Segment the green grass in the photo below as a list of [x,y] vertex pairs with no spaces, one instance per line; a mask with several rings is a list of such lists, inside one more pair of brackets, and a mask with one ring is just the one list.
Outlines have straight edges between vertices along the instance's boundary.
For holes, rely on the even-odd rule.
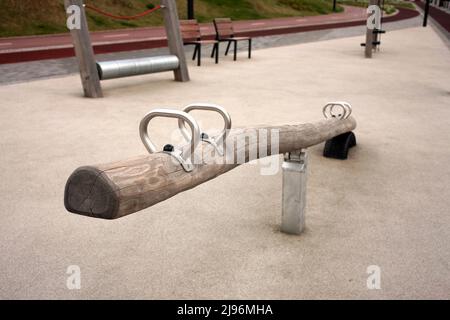
[[[333,6],[333,2],[324,0],[279,0],[283,4],[289,6],[295,9],[295,10],[313,13],[326,14],[332,12]],[[343,7],[338,7],[337,10],[339,12],[343,11]]]
[[[413,9],[415,8],[413,4],[409,2],[402,0],[385,0],[384,11],[389,14],[394,12],[395,11],[395,7],[399,7],[404,8]],[[354,6],[367,7],[369,2],[368,0],[338,0],[338,4],[350,5]]]
[[[216,17],[229,17],[235,20],[243,20],[326,14],[332,13],[332,0],[195,0],[196,18],[201,22],[209,22]],[[0,37],[60,33],[66,33],[66,16],[62,0],[0,0]],[[90,30],[94,31],[114,29],[142,27],[162,25],[164,21],[160,12],[155,12],[141,19],[128,21],[110,19],[87,9],[87,14]],[[85,3],[90,4],[116,15],[133,15],[152,8],[161,2],[157,0],[85,0]],[[185,18],[187,10],[186,5],[187,0],[177,0],[180,18]],[[343,0],[338,3],[367,6],[367,1],[357,0]],[[408,6],[401,0],[387,0],[388,4],[394,2],[399,6]],[[338,11],[343,11],[342,7],[338,6]]]
[[[253,19],[259,19],[267,17],[267,13],[263,12],[258,12],[254,7],[250,1],[242,0],[204,0],[203,2],[209,7],[216,7],[216,10],[220,10],[222,16],[226,17],[227,16],[233,18],[234,20]],[[210,21],[213,17],[209,16],[205,11],[200,20],[205,21]]]

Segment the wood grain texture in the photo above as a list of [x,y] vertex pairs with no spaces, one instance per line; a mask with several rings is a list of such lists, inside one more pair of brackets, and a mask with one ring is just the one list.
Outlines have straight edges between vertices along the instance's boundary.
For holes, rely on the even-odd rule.
[[[185,172],[180,165],[170,155],[163,153],[150,154],[111,163],[79,168],[71,175],[66,184],[64,200],[66,209],[71,212],[98,218],[115,219],[139,211],[212,179],[236,167],[240,164],[272,154],[271,132],[278,132],[279,142],[279,148],[273,153],[284,153],[309,147],[320,143],[346,132],[350,132],[356,128],[356,121],[351,117],[345,120],[331,119],[305,124],[277,126],[262,126],[250,128],[232,129],[225,142],[225,147],[233,151],[230,157],[220,156],[210,144],[202,142],[196,151],[196,156],[201,157],[201,162],[196,162],[195,169],[191,172]],[[253,139],[247,137],[257,136],[253,133],[261,129],[265,129],[267,133],[259,138]],[[239,151],[244,151],[245,159],[237,163],[237,155]],[[243,145],[237,145],[236,141],[245,137]],[[261,140],[268,140],[264,145]]]
[[201,35],[200,26],[196,20],[180,20],[180,29],[183,41],[184,42],[192,40],[196,41],[201,39]]
[[234,30],[232,22],[233,21],[229,18],[216,18],[213,20],[216,32],[217,39],[220,40],[223,38],[233,37],[234,35]]

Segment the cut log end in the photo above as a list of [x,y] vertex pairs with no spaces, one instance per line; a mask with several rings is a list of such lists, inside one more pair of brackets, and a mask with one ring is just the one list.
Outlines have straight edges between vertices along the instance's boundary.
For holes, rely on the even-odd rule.
[[119,207],[119,199],[116,186],[103,174],[105,173],[94,167],[86,166],[76,169],[69,178],[66,184],[64,198],[64,204],[66,209],[70,212],[91,217],[107,219],[114,219],[118,217]]

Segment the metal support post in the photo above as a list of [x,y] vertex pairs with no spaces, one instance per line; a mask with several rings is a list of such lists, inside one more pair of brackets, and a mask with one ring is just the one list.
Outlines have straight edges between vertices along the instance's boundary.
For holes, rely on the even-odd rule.
[[307,188],[307,165],[308,159],[306,150],[299,150],[299,151],[287,153],[284,156],[284,161],[282,165],[283,176],[282,199],[282,214],[281,231],[290,234],[299,234],[303,231],[305,224],[306,186]]

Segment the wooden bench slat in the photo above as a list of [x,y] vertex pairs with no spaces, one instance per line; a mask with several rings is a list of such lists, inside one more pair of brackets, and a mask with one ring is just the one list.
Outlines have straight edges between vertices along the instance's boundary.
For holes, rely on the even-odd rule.
[[221,23],[216,22],[216,25],[222,27],[232,27],[232,23],[231,22]]
[[190,33],[186,34],[183,34],[183,41],[189,40],[193,40],[193,39],[197,40],[199,39],[199,35],[195,33]]
[[230,32],[234,31],[233,28],[229,27],[217,26],[217,30],[220,31],[232,31]]
[[181,29],[183,31],[199,31],[199,27],[194,25],[187,25],[183,26],[182,24]]
[[216,20],[216,25],[221,26],[231,26],[232,24],[232,22],[231,21],[225,22],[217,22]]
[[218,18],[214,19],[214,26],[215,24],[216,33],[219,39],[222,38],[229,38],[234,36],[234,32],[232,20],[229,18]]
[[227,33],[229,32],[234,33],[234,30],[232,29],[228,29],[230,28],[224,29],[219,28],[216,30],[220,33]]
[[180,20],[180,28],[182,35],[182,37],[184,41],[191,40],[198,40],[201,36],[200,27],[197,21],[195,20]]
[[198,25],[198,22],[194,19],[190,20],[180,20],[180,24],[183,25]]

